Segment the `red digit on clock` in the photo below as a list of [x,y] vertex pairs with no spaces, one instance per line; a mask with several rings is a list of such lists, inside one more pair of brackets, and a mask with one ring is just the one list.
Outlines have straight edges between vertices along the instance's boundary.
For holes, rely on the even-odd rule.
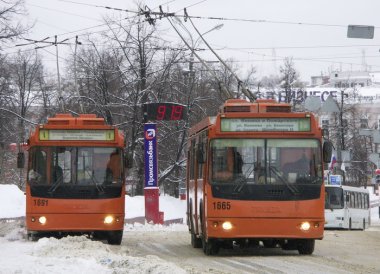
[[180,120],[182,118],[183,106],[174,106],[172,107],[171,116],[171,120]]
[[157,120],[164,120],[166,111],[166,106],[164,105],[159,105],[157,111]]

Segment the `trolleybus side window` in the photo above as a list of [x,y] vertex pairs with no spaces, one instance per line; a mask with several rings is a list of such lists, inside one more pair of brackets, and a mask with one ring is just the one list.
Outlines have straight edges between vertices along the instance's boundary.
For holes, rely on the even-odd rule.
[[195,139],[192,139],[191,141],[190,152],[189,150],[190,156],[190,162],[188,164],[190,165],[189,170],[190,168],[189,176],[190,174],[190,178],[192,181],[195,177],[195,154],[196,150],[195,143]]
[[203,159],[197,159],[198,165],[198,178],[202,178],[203,176],[204,169],[206,160],[207,142],[206,133],[204,132],[200,134],[197,146],[198,152],[196,155],[197,155],[197,158],[200,157]]
[[41,148],[37,147],[30,149],[29,158],[30,163],[29,165],[28,178],[29,182],[42,184],[47,182],[46,181],[46,151],[41,150]]

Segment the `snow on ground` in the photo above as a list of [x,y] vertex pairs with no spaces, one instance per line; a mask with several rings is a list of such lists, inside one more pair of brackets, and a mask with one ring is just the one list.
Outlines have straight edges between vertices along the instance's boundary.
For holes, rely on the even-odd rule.
[[[167,273],[186,273],[186,271],[171,263],[165,261],[155,256],[136,257],[128,255],[131,247],[121,246],[121,250],[115,253],[111,246],[100,241],[93,241],[84,236],[66,237],[61,239],[49,238],[43,238],[34,243],[24,239],[25,232],[23,228],[16,227],[10,223],[0,223],[0,274],[19,273],[84,273]],[[14,185],[0,185],[0,219],[25,216],[25,194]],[[164,211],[164,220],[183,218],[185,221],[186,211],[186,202],[169,196],[160,196],[160,211]],[[125,225],[125,234],[132,230],[153,231],[187,231],[187,226],[183,224],[173,224],[169,226],[136,223]],[[126,196],[126,219],[145,216],[144,197],[140,196],[132,197]],[[1,231],[1,227],[5,227],[5,231]]]
[[[5,218],[18,217],[25,216],[25,196],[23,192],[15,185],[0,185],[0,219]],[[169,220],[183,218],[181,219],[186,220],[186,200],[180,200],[171,196],[166,195],[164,196],[160,196],[160,211],[164,211],[164,220]],[[145,216],[144,196],[136,196],[134,197],[126,196],[125,207],[126,219],[132,219],[132,218]]]
[[30,242],[23,239],[23,233],[22,229],[15,229],[5,237],[0,239],[0,256],[1,260],[0,271],[1,274],[16,273],[97,273],[178,273],[186,273],[184,270],[173,264],[162,260],[156,256],[152,256],[136,257],[128,255],[129,251],[129,247],[122,246],[118,254],[111,250],[111,246],[98,241],[92,241],[85,236],[67,237],[61,239],[49,238],[43,238],[38,240],[38,242]]
[[[130,255],[132,247],[122,245],[116,248],[99,241],[93,241],[84,236],[66,237],[61,239],[49,238],[43,238],[34,243],[24,239],[25,232],[23,227],[3,222],[0,226],[0,274],[17,273],[27,274],[42,273],[115,273],[186,273],[185,270],[172,263],[163,260],[156,256],[151,255],[136,257]],[[15,185],[0,185],[0,218],[20,217],[25,215],[25,196]],[[164,211],[165,220],[181,218],[185,221],[186,202],[169,196],[160,196],[160,211]],[[169,235],[171,231],[187,231],[187,226],[183,224],[175,224],[168,226],[135,223],[125,225],[125,235],[130,231],[166,231]],[[132,218],[144,216],[144,198],[140,196],[134,197],[126,196],[126,218]],[[378,207],[371,209],[372,225],[380,225]],[[370,188],[371,200],[379,200],[378,196],[374,195]]]
[[23,192],[15,185],[0,185],[0,218],[7,218],[25,216],[25,196]]

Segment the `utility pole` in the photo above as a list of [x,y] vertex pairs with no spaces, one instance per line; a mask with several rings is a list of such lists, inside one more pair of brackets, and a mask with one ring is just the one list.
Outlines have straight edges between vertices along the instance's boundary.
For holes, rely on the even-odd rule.
[[[76,36],[75,44],[74,59],[74,73],[75,87],[76,95],[80,97],[80,95],[77,82],[77,69],[76,65],[77,51],[77,45],[81,45],[81,42],[78,41],[78,36]],[[79,100],[80,109],[81,113],[84,113],[83,102],[82,104],[82,99],[80,99]]]

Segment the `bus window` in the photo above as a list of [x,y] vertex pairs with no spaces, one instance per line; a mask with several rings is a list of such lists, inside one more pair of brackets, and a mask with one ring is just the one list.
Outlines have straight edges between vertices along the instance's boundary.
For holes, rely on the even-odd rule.
[[27,166],[29,166],[28,175],[28,181],[32,183],[42,184],[46,184],[46,152],[40,149],[42,148],[39,147],[35,147],[30,150],[29,157],[30,164]]
[[189,151],[190,155],[189,168],[190,178],[192,181],[195,177],[195,158],[196,152],[195,139],[191,140],[191,146]]
[[228,149],[222,148],[224,149],[214,149],[213,152],[213,178],[216,180],[221,181],[225,181],[233,178],[233,163],[232,154],[228,153]]
[[58,181],[62,180],[63,183],[70,183],[71,181],[71,158],[72,148],[58,147],[56,147],[52,152],[52,160],[51,167],[52,165],[51,180],[52,184],[61,183]]
[[108,164],[107,162],[106,175],[106,183],[108,183],[110,182],[109,178],[110,178],[112,183],[114,184],[120,182],[121,178],[121,166],[122,168],[121,158],[119,153],[117,149],[110,154]]
[[325,209],[341,209],[344,207],[343,192],[341,188],[325,188]]
[[321,161],[320,156],[318,156],[319,146],[318,142],[314,140],[254,139],[220,139],[211,141],[212,179],[216,182],[220,181],[240,183],[242,179],[248,183],[253,182],[260,184],[283,184],[296,183],[300,184],[317,183],[321,183],[322,174]]

